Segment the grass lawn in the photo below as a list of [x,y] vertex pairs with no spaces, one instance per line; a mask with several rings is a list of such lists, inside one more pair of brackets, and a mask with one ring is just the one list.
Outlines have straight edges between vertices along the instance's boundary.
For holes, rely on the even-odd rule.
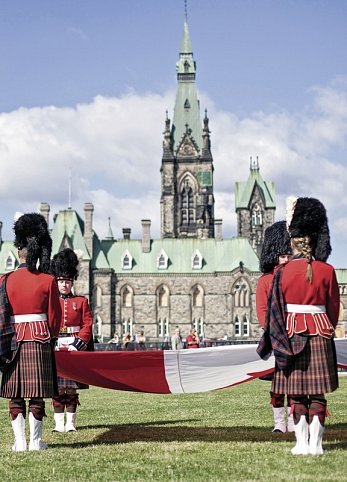
[[272,412],[269,402],[270,382],[254,381],[230,389],[201,394],[179,395],[158,395],[122,392],[93,388],[80,392],[81,405],[78,415],[78,433],[50,433],[53,426],[53,411],[47,400],[47,417],[44,428],[44,441],[50,445],[48,451],[15,453],[10,450],[13,440],[6,400],[0,399],[0,427],[2,436],[0,442],[0,481],[130,481],[134,480],[149,481],[287,481],[347,481],[346,459],[347,451],[346,376],[341,376],[339,390],[327,396],[331,415],[327,421],[324,439],[325,454],[319,457],[305,456],[291,456],[290,449],[294,443],[294,434],[272,434]]

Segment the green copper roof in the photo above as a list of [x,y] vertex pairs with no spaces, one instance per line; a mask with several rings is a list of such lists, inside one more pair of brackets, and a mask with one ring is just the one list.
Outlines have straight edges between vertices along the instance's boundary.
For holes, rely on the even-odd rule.
[[275,201],[275,187],[273,181],[265,182],[262,178],[258,168],[251,168],[248,180],[245,182],[235,182],[235,209],[244,208],[249,208],[249,204],[253,193],[255,188],[258,187],[263,197],[264,202],[266,208],[276,208]]
[[[52,252],[53,255],[65,247],[69,247],[74,250],[79,250],[83,252],[83,260],[90,260],[90,256],[84,239],[84,222],[75,210],[69,209],[60,211],[57,216],[51,234],[53,243]],[[93,257],[91,265],[92,269],[100,269],[109,268],[109,265],[103,251],[102,250],[100,241],[97,235],[93,231]]]
[[347,269],[336,269],[335,272],[336,272],[337,280],[339,284],[347,284]]
[[[4,274],[18,267],[19,262],[17,253],[17,249],[14,245],[12,241],[3,241],[0,245],[0,274]],[[13,259],[14,264],[9,268],[11,269],[6,269],[7,261],[7,260],[9,256]]]
[[83,259],[89,260],[90,258],[83,236],[84,227],[84,223],[76,211],[71,209],[59,211],[59,212],[55,220],[54,226],[51,232],[52,242],[53,240],[52,254],[55,254],[65,247],[69,247],[75,250],[81,250],[83,253]]
[[[211,238],[207,239],[172,239],[152,240],[150,253],[143,253],[141,240],[118,240],[112,244],[108,241],[102,241],[110,266],[116,273],[143,274],[200,274],[207,274],[217,272],[229,272],[239,267],[241,261],[248,271],[259,271],[259,261],[257,256],[246,238],[239,237],[220,241]],[[131,270],[124,270],[121,265],[125,251],[129,252],[133,259],[133,266]],[[192,258],[197,249],[203,258],[203,264],[201,269],[192,269]],[[158,259],[163,250],[168,257],[168,269],[158,269]]]
[[200,151],[202,147],[202,125],[200,115],[199,101],[197,95],[195,80],[196,72],[196,64],[193,57],[192,49],[187,22],[185,22],[183,38],[181,44],[181,50],[179,55],[179,59],[176,65],[178,85],[177,90],[172,127],[173,147],[176,152],[188,127],[192,131],[192,135]]

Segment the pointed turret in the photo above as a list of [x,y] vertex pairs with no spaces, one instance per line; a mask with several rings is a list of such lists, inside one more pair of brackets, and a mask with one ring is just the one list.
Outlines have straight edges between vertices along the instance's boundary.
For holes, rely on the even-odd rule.
[[184,29],[178,61],[176,65],[178,85],[172,125],[170,130],[170,121],[166,115],[163,145],[163,155],[161,169],[162,186],[161,199],[161,237],[166,238],[180,238],[184,237],[199,238],[207,238],[214,237],[213,159],[210,148],[210,140],[209,121],[206,110],[203,124],[200,117],[200,109],[195,82],[196,72],[196,65],[193,55],[186,14],[184,24]]
[[182,141],[185,136],[186,128],[187,123],[191,131],[191,136],[197,145],[198,152],[201,151],[202,143],[202,132],[199,101],[197,95],[195,80],[196,76],[196,62],[194,61],[192,48],[187,21],[185,19],[184,26],[184,31],[179,55],[179,59],[176,66],[178,86],[177,90],[172,129],[173,147],[176,152],[179,148]]
[[273,181],[264,181],[260,173],[258,156],[255,160],[250,156],[250,172],[247,182],[235,182],[235,207],[237,215],[238,232],[238,236],[243,236],[248,238],[254,250],[260,255],[266,228],[274,223],[275,209],[276,209],[275,200],[275,190]]

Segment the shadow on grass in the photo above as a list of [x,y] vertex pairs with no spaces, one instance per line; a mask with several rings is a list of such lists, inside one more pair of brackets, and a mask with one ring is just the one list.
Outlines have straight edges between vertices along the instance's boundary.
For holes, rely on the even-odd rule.
[[[198,419],[194,418],[195,419],[187,419],[181,420],[183,419],[175,420],[168,420],[148,422],[141,422],[126,424],[126,427],[138,427],[164,425],[168,425],[180,423],[185,422],[200,422],[201,420],[202,419]],[[125,425],[123,425],[97,424],[99,425],[94,425],[78,426],[78,431],[80,431],[92,429],[99,429],[101,428],[110,429],[113,427],[122,427]]]
[[[58,443],[53,446],[57,448],[62,447],[78,448],[102,444],[114,444],[140,442],[258,442],[293,442],[295,438],[294,433],[272,433],[270,427],[196,427],[180,425],[181,426],[167,427],[170,424],[183,421],[155,421],[157,422],[139,423],[120,425],[101,425],[80,427],[79,430],[95,428],[106,428],[106,431],[89,442],[81,442],[70,440],[70,443]],[[336,424],[334,425],[329,425],[324,435],[324,441],[328,446],[328,450],[342,450],[347,448],[347,424]],[[165,425],[164,427],[157,425]]]

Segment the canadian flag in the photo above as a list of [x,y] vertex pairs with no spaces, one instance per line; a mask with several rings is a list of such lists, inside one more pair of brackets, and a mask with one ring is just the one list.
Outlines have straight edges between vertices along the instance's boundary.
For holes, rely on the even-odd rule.
[[[159,351],[71,352],[64,351],[56,352],[56,358],[58,375],[87,384],[110,389],[152,393],[196,393],[231,387],[273,372],[275,361],[273,355],[266,361],[261,360],[256,352],[257,344],[247,344],[173,351],[169,350]],[[338,366],[347,369],[347,339],[335,339]]]

